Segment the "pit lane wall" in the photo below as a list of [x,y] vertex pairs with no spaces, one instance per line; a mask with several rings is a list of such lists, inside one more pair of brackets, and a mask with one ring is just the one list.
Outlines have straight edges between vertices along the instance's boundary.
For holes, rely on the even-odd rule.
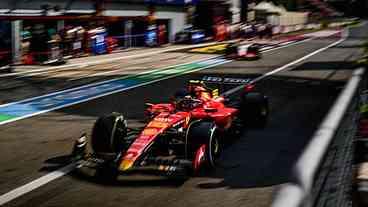
[[361,92],[367,89],[367,74],[365,68],[359,68],[354,71],[353,75],[350,79],[316,132],[300,157],[297,161],[292,170],[289,182],[281,186],[276,193],[272,207],[294,207],[305,206],[344,207],[353,206],[352,191],[353,193],[354,156],[355,140],[358,133],[357,122],[359,118],[359,107],[361,104]]

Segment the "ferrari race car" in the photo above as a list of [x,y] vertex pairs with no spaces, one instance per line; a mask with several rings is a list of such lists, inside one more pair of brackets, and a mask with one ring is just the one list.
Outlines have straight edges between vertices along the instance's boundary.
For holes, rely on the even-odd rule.
[[225,55],[227,58],[236,59],[255,60],[259,59],[261,58],[260,47],[258,44],[254,43],[241,43],[237,42],[239,43],[232,43],[228,44],[225,51]]
[[[260,93],[254,91],[254,85],[250,84],[249,80],[241,79],[213,77],[206,77],[200,81],[190,81],[186,89],[180,90],[172,97],[170,103],[146,104],[145,115],[147,119],[144,127],[136,129],[129,128],[125,117],[121,114],[115,112],[98,118],[94,125],[91,136],[91,146],[93,153],[86,154],[86,139],[85,135],[76,140],[72,154],[73,160],[77,161],[81,160],[95,163],[96,173],[110,179],[122,174],[141,173],[158,173],[164,176],[173,177],[195,175],[206,169],[215,168],[218,163],[218,159],[227,140],[237,135],[244,125],[265,126],[268,115],[268,98]],[[221,84],[242,84],[238,87],[243,88],[239,103],[230,103],[229,99],[218,95],[218,89],[210,89],[204,84],[211,82],[221,82]]]

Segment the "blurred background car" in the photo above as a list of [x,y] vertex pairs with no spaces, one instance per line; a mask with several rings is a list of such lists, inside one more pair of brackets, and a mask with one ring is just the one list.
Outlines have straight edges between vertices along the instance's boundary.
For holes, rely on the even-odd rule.
[[205,41],[205,32],[203,31],[205,30],[188,28],[189,29],[185,29],[179,32],[175,35],[175,43],[178,44],[195,44],[200,43]]
[[227,45],[225,52],[225,56],[228,58],[235,59],[256,60],[261,58],[260,47],[260,45],[255,43],[243,42],[239,42],[235,43],[232,43]]

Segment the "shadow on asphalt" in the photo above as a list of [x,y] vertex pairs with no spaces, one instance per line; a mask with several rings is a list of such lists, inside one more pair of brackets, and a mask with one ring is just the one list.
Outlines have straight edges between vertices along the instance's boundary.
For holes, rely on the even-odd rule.
[[61,156],[50,158],[44,161],[43,165],[39,170],[39,171],[44,172],[51,172],[59,169],[71,163],[70,160],[71,160],[71,156],[69,155],[63,155],[65,156]]
[[[345,49],[358,48],[363,48],[364,46],[364,44],[342,44],[340,45],[335,46],[332,48],[341,48]],[[363,39],[362,40],[363,42]]]
[[[97,170],[87,167],[82,167],[82,168],[74,170],[68,175],[83,182],[87,182],[94,183],[100,185],[106,186],[139,187],[148,187],[146,186],[156,187],[154,186],[161,187],[163,186],[168,187],[180,187],[188,178],[170,178],[151,175],[152,176],[137,175],[121,175],[116,179],[109,179],[109,177],[103,177],[97,174]],[[65,155],[61,156],[50,158],[44,161],[44,166],[38,171],[51,172],[57,170],[71,163],[71,155]]]
[[270,96],[270,117],[268,125],[263,129],[251,129],[245,130],[243,135],[232,145],[226,150],[221,159],[224,166],[230,163],[236,167],[220,168],[215,172],[214,177],[223,179],[218,182],[202,182],[197,185],[198,188],[247,188],[271,186],[288,182],[290,170],[302,151],[308,143],[314,132],[339,93],[343,82],[335,82],[323,80],[276,76],[268,79],[260,84],[260,90],[268,91],[267,95]]
[[356,67],[356,62],[352,61],[326,61],[322,62],[307,62],[298,66],[291,70],[293,71],[310,70],[308,71],[318,70],[316,71],[325,70],[337,71],[340,70],[354,70]]

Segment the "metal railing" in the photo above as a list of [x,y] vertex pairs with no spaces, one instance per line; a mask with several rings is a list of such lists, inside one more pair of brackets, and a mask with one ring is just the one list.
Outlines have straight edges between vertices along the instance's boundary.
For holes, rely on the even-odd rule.
[[285,207],[316,206],[333,207],[340,206],[345,207],[352,206],[351,192],[352,188],[353,148],[353,140],[355,136],[358,114],[358,109],[360,97],[359,94],[365,82],[365,68],[359,68],[354,71],[353,75],[338,98],[307,146],[301,156],[297,161],[292,170],[289,183],[282,185],[277,192],[271,207]]

